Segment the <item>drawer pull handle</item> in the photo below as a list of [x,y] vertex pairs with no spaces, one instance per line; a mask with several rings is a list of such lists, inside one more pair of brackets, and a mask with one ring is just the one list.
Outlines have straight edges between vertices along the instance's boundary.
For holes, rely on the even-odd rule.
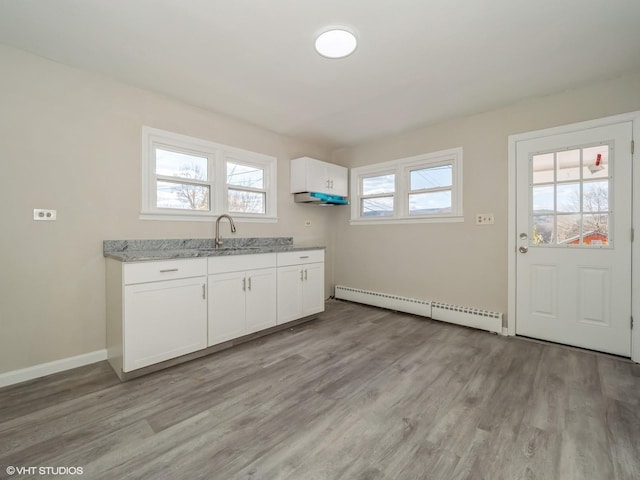
[[171,269],[164,269],[160,270],[160,273],[175,272],[179,270],[178,268],[173,268]]
[[307,259],[310,257],[308,256],[301,256],[298,258],[303,259]]
[[304,269],[304,280],[307,280],[308,278],[307,269]]

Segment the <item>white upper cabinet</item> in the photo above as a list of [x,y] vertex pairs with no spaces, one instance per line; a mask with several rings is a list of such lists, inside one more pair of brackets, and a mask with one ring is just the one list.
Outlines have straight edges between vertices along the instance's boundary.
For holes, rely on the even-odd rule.
[[311,192],[315,192],[344,197],[348,197],[348,169],[345,167],[325,162],[308,157],[299,158],[291,160],[291,193]]

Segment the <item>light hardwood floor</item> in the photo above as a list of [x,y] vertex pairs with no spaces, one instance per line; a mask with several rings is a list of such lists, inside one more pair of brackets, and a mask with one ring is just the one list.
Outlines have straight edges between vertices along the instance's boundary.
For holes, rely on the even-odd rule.
[[84,479],[450,479],[640,479],[640,366],[621,359],[506,337],[346,302],[330,301],[324,314],[312,322],[179,366],[121,384],[105,362],[0,390],[0,478],[7,478],[6,466],[82,466]]

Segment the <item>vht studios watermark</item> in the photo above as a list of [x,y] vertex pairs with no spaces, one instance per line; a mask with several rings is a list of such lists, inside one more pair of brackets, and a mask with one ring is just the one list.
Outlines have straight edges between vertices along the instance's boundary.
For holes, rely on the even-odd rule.
[[11,476],[16,475],[84,475],[83,467],[78,467],[74,466],[66,467],[38,466],[7,466],[5,470],[7,474]]

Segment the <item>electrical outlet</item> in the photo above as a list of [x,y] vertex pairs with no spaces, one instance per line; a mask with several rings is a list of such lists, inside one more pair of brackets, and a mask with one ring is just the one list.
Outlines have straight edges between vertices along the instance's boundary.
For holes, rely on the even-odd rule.
[[48,209],[33,209],[33,219],[39,221],[56,221],[57,212],[56,210]]
[[480,214],[476,214],[476,225],[493,225],[494,223],[494,214],[492,213],[482,213]]
[[306,227],[310,227],[311,225],[311,220],[305,220],[304,226],[305,225]]

